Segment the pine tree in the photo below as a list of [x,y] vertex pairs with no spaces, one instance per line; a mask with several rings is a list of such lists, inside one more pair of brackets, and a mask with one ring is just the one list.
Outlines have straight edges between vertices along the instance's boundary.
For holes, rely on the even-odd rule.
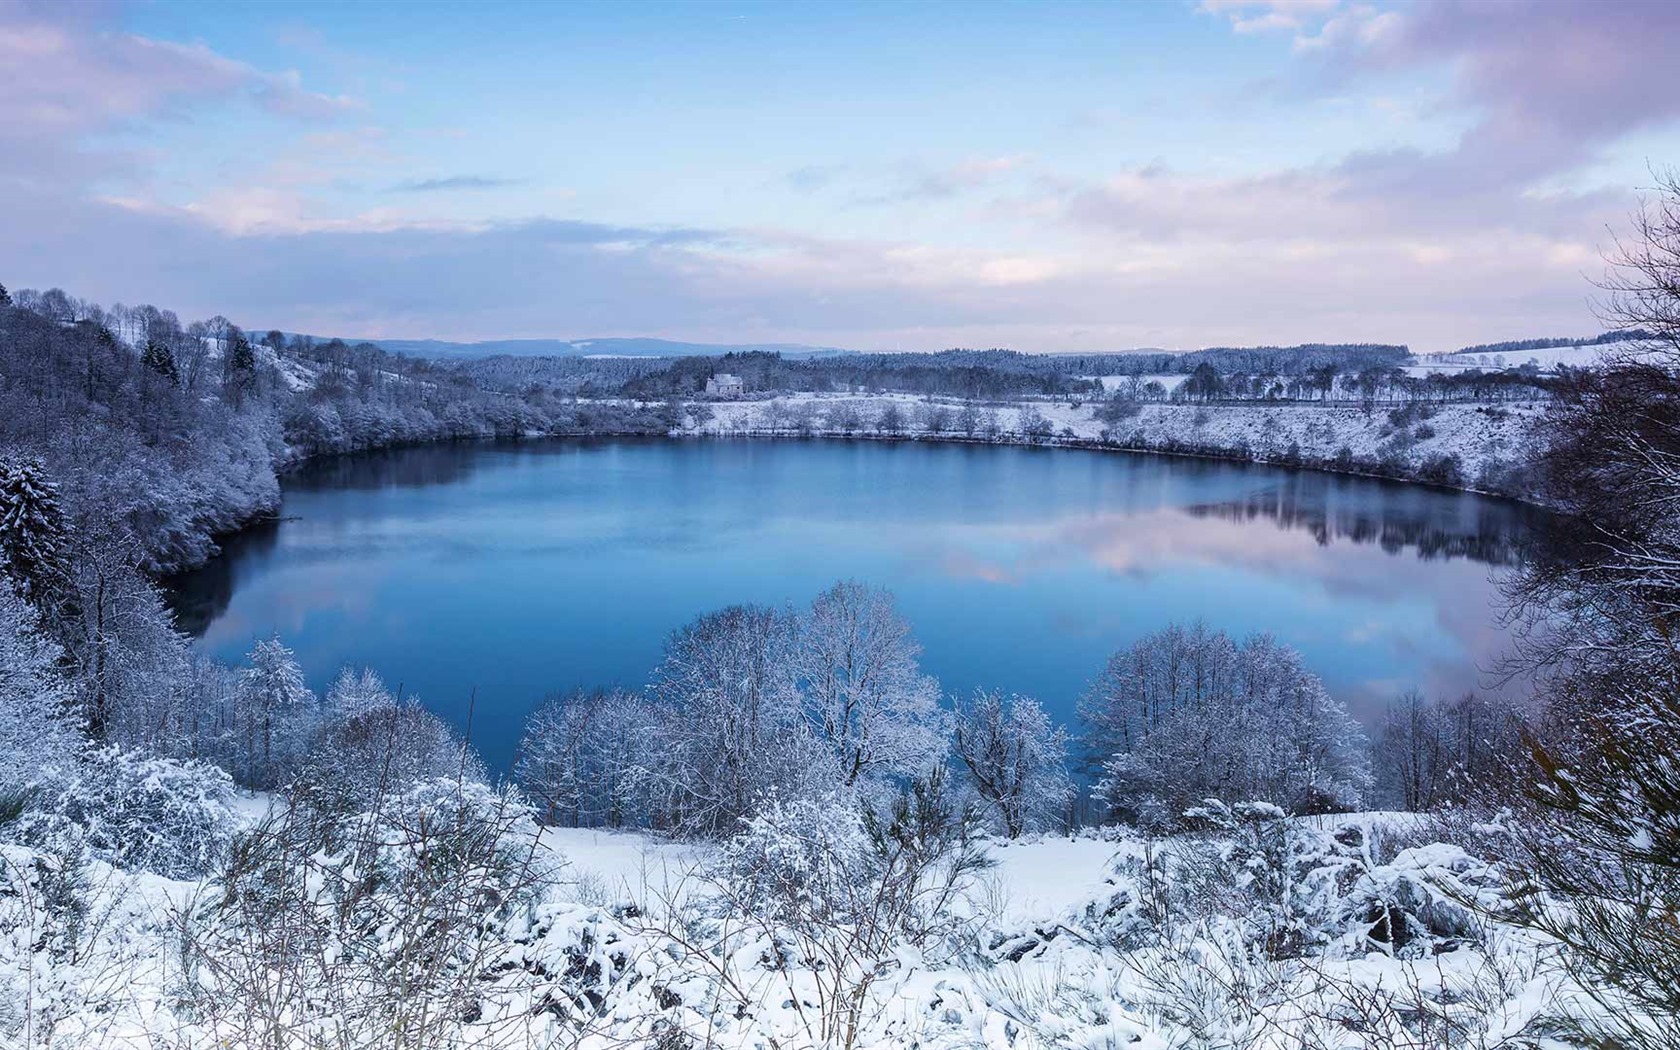
[[0,308],[12,306],[12,298],[9,292],[3,284],[0,284]]
[[38,460],[22,458],[0,463],[0,572],[9,578],[17,592],[50,618],[71,598],[72,580],[69,565],[69,528],[60,503],[58,488],[49,478],[43,465]]
[[179,383],[179,374],[172,351],[165,345],[148,340],[141,358],[143,365],[174,383]]
[[231,333],[223,364],[224,385],[227,395],[235,407],[239,407],[250,392],[255,382],[256,358],[252,346],[242,332],[235,329]]

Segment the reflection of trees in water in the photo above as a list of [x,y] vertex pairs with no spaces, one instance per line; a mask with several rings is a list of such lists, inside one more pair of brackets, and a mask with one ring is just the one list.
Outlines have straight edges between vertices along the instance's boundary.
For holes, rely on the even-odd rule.
[[487,464],[484,455],[487,450],[504,455],[533,456],[550,455],[560,448],[579,449],[634,442],[638,438],[617,436],[609,438],[538,438],[526,440],[470,438],[452,442],[429,443],[409,447],[347,454],[315,460],[284,479],[285,488],[296,491],[372,491],[394,488],[416,488],[453,483],[467,479]]
[[176,618],[176,628],[192,637],[200,637],[216,619],[227,611],[236,586],[237,567],[244,564],[255,555],[258,562],[276,546],[281,522],[278,518],[264,519],[221,541],[221,553],[200,568],[167,578],[162,589],[166,602]]
[[329,457],[312,462],[285,480],[286,487],[298,491],[375,490],[391,488],[413,488],[461,481],[474,472],[488,442],[473,440]]
[[[486,449],[506,454],[533,455],[552,454],[558,446],[587,447],[603,442],[587,439],[501,440],[467,439],[327,457],[315,460],[284,479],[285,489],[300,492],[360,491],[438,486],[464,481],[484,466]],[[220,541],[221,553],[201,568],[166,578],[163,588],[167,603],[175,615],[178,629],[197,638],[228,609],[237,583],[238,566],[259,561],[276,546],[284,511],[279,519],[262,519]]]
[[1239,499],[1187,506],[1190,515],[1246,524],[1265,517],[1283,528],[1309,532],[1321,546],[1336,540],[1378,545],[1390,555],[1413,549],[1423,559],[1464,558],[1500,567],[1520,563],[1527,536],[1535,531],[1541,512],[1520,505],[1467,494],[1454,494],[1410,486],[1371,482],[1302,472],[1278,484]]

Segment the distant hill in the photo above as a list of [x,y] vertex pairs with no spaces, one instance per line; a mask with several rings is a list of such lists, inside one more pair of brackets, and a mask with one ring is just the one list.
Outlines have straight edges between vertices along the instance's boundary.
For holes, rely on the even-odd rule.
[[720,356],[727,353],[758,352],[778,353],[792,360],[838,356],[853,353],[845,349],[794,344],[705,344],[649,338],[599,338],[578,340],[532,339],[493,340],[467,343],[436,340],[373,340],[381,349],[414,357],[457,360],[504,356],[530,357],[553,356],[667,358],[702,356]]

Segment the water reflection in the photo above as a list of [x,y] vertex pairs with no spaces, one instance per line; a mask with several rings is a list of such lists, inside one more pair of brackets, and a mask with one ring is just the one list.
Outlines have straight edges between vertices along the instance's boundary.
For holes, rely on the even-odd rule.
[[1444,694],[1475,686],[1501,647],[1492,579],[1514,562],[1531,513],[1502,501],[1361,479],[1185,459],[1077,451],[837,442],[659,442],[456,444],[329,461],[287,482],[282,520],[236,538],[210,567],[174,581],[180,622],[215,656],[236,661],[257,636],[280,630],[319,688],[344,661],[366,662],[464,724],[466,699],[478,689],[475,735],[493,763],[506,765],[524,713],[550,689],[644,681],[666,634],[701,611],[738,601],[803,602],[836,578],[856,577],[894,589],[925,646],[925,666],[954,692],[982,685],[1037,695],[1064,718],[1109,651],[1174,619],[1200,618],[1236,634],[1263,629],[1300,648],[1334,691],[1366,718],[1409,684]]
[[1305,530],[1324,546],[1335,540],[1377,544],[1389,554],[1413,551],[1421,558],[1467,558],[1490,565],[1509,566],[1518,564],[1523,544],[1518,540],[1536,527],[1540,511],[1510,502],[1373,481],[1389,491],[1387,498],[1376,500],[1341,489],[1346,480],[1330,475],[1309,475],[1303,472],[1291,475],[1287,481],[1236,500],[1193,505],[1184,509],[1192,516],[1242,522],[1269,519],[1281,528]]

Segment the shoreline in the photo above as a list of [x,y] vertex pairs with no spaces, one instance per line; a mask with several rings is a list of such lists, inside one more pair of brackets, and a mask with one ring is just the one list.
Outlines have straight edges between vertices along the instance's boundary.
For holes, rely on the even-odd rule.
[[[1419,476],[1414,463],[1408,471],[1377,471],[1371,461],[1302,454],[1281,456],[1239,442],[1191,444],[1168,437],[1154,442],[1132,440],[1144,432],[1140,426],[1125,438],[1058,433],[1033,438],[1007,429],[990,436],[945,432],[912,431],[897,433],[815,426],[776,427],[707,421],[701,425],[678,428],[662,433],[641,431],[537,432],[443,436],[341,451],[327,451],[288,456],[274,467],[275,480],[283,485],[286,479],[312,467],[335,459],[457,443],[632,439],[658,441],[737,440],[768,441],[860,441],[1080,450],[1207,460],[1287,470],[1303,470],[1407,485],[1509,501],[1542,510],[1551,509],[1539,500],[1518,493],[1477,487],[1472,483],[1456,484]],[[280,518],[280,502],[241,520],[234,528],[208,534],[216,550],[198,563],[172,566],[156,575],[161,580],[201,569],[221,554],[222,542]],[[920,404],[922,399],[911,394],[851,397],[854,402]],[[709,409],[752,410],[767,406],[771,401],[700,402]],[[1023,407],[1051,407],[1042,401],[984,405],[986,411],[1018,411]],[[1324,412],[1335,408],[1291,403],[1277,408]],[[805,395],[804,404],[823,404],[846,399]],[[1234,412],[1257,412],[1255,407],[1239,405],[1217,407]]]

